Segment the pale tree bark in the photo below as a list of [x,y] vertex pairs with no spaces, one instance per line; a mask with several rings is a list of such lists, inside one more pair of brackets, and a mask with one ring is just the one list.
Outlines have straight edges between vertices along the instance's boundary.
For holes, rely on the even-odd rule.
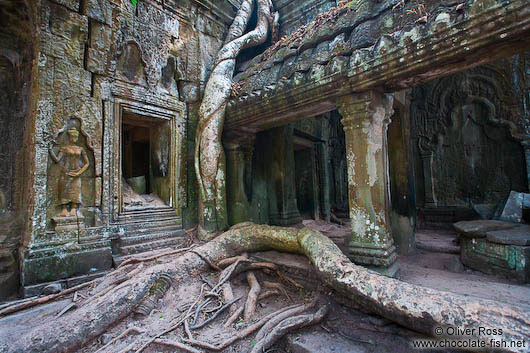
[[[453,326],[465,329],[475,329],[475,336],[485,341],[492,339],[513,342],[523,340],[527,342],[530,337],[530,312],[515,305],[489,300],[464,296],[410,284],[386,277],[352,263],[330,239],[315,230],[276,227],[246,223],[234,227],[213,240],[178,257],[166,264],[154,265],[120,285],[120,290],[110,292],[43,326],[33,328],[19,337],[0,343],[0,352],[69,352],[79,348],[101,334],[131,313],[142,301],[161,274],[171,277],[174,286],[191,275],[197,275],[210,269],[205,259],[212,263],[246,252],[275,249],[281,251],[303,254],[308,257],[322,280],[366,310],[373,312],[418,332],[435,336],[435,327]],[[502,334],[492,337],[490,333],[479,331],[479,327],[490,328],[502,328]],[[528,345],[507,350],[514,352],[528,352]]]
[[256,28],[243,35],[252,13],[254,0],[244,0],[230,28],[224,45],[219,51],[214,68],[207,82],[199,111],[199,122],[196,135],[195,162],[195,169],[199,187],[199,237],[206,238],[218,231],[224,230],[228,227],[226,197],[225,180],[226,175],[225,171],[226,161],[221,139],[227,102],[230,97],[233,77],[237,55],[244,49],[263,43],[267,38],[271,21],[272,4],[271,0],[256,0],[258,17]]

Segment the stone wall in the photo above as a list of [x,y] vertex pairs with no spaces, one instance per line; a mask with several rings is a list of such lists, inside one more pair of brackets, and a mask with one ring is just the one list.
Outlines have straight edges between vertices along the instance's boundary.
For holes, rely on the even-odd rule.
[[523,143],[528,140],[528,113],[525,102],[529,77],[524,66],[530,54],[526,52],[517,56],[440,79],[412,90],[412,136],[414,140],[418,203],[420,207],[470,207],[483,217],[491,219],[499,205],[503,204],[511,191],[527,192],[528,184]]
[[[120,230],[114,225],[120,210],[120,132],[122,114],[129,114],[167,121],[171,130],[168,173],[164,182],[171,183],[171,191],[163,195],[182,222],[182,216],[190,218],[184,224],[192,224],[196,197],[189,191],[194,189],[192,168],[187,168],[192,153],[197,104],[227,29],[239,5],[239,0],[211,1],[174,1],[140,0],[135,7],[131,1],[107,0],[43,0],[33,5],[37,19],[34,27],[26,29],[37,41],[34,67],[29,63],[26,71],[8,55],[4,55],[4,37],[17,42],[12,33],[0,34],[0,107],[0,123],[3,140],[10,143],[0,145],[0,160],[9,166],[0,173],[0,197],[2,212],[13,209],[23,188],[30,202],[23,207],[30,211],[23,237],[21,282],[24,286],[108,269],[112,265],[110,239]],[[25,188],[17,173],[18,163],[27,163],[24,167],[31,175]],[[24,92],[34,81],[34,90],[27,94],[36,104],[36,111],[26,109]],[[24,126],[33,143],[22,153]],[[68,213],[79,203],[79,210],[64,218],[62,203]],[[83,169],[79,177],[68,176],[68,170]],[[0,233],[0,250],[8,238]],[[32,81],[25,72],[36,74]],[[19,41],[22,48],[33,48]],[[9,23],[4,28],[13,27],[17,24]]]
[[28,167],[26,157],[29,136],[26,129],[28,122],[27,116],[31,109],[33,43],[32,30],[33,9],[24,3],[5,1],[0,6],[0,142],[0,284],[0,298],[13,294],[19,288],[18,261],[18,249],[22,236],[24,221],[27,216],[26,209],[29,194],[24,190],[24,183],[31,171]]

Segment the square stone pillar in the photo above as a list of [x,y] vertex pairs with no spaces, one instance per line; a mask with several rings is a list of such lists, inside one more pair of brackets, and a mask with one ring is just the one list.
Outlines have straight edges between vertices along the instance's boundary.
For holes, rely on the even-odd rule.
[[271,225],[288,226],[302,222],[302,219],[297,206],[295,176],[294,148],[293,147],[293,127],[289,124],[284,126],[271,129],[272,149],[268,162],[269,168],[269,211],[270,221]]
[[249,213],[250,207],[247,194],[245,188],[245,176],[250,174],[249,158],[251,161],[254,140],[255,136],[248,136],[244,140],[232,141],[224,141],[224,145],[227,163],[227,176],[226,180],[227,194],[227,207],[229,224],[234,225],[242,222],[249,221]]
[[346,139],[346,153],[348,172],[348,186],[351,229],[351,235],[348,245],[349,252],[348,257],[357,264],[366,265],[386,275],[392,276],[397,272],[396,255],[392,237],[389,216],[390,208],[389,193],[387,129],[392,113],[393,96],[374,91],[341,97],[337,101],[337,106],[342,118]]
[[526,168],[527,176],[528,187],[530,190],[530,141],[524,141],[521,143],[524,149],[525,155]]

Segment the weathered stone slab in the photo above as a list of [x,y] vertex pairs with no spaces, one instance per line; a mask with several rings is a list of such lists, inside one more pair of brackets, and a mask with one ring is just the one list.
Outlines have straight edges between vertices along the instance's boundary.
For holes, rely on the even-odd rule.
[[530,225],[522,225],[516,227],[504,230],[500,230],[487,232],[487,240],[495,243],[511,245],[528,246],[530,245]]
[[477,220],[473,221],[464,221],[458,222],[453,224],[453,226],[458,233],[462,236],[470,238],[485,238],[488,232],[493,231],[510,229],[516,226],[513,224],[500,221],[490,220]]
[[107,65],[109,49],[111,46],[111,41],[112,33],[110,27],[104,25],[96,22],[91,24],[89,46],[87,49],[87,56],[86,67],[88,71],[99,74],[104,75],[107,73]]
[[112,23],[112,8],[109,1],[105,0],[87,0],[83,2],[83,6],[82,13],[93,19],[97,20],[97,21],[111,25]]
[[79,11],[80,5],[80,0],[52,0],[52,2],[62,5],[75,12]]
[[53,280],[64,279],[81,274],[87,274],[92,272],[109,270],[112,266],[112,262],[110,241],[99,241],[99,242],[80,244],[69,243],[59,247],[44,249],[37,251],[28,250],[23,255],[24,260],[22,270],[22,280],[25,285],[39,284]]
[[522,220],[522,207],[530,208],[530,194],[522,193],[520,193],[513,191],[512,190],[506,202],[505,206],[501,215],[500,220],[508,222],[520,223]]

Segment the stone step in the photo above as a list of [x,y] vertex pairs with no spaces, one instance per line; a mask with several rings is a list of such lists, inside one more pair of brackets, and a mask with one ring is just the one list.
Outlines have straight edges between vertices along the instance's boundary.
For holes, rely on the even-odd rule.
[[128,211],[118,216],[118,222],[121,223],[134,221],[141,220],[139,221],[153,220],[157,220],[161,218],[176,218],[176,211],[172,208],[155,209],[147,208],[142,210],[134,211]]
[[159,224],[158,222],[154,223],[154,224],[147,225],[139,224],[135,226],[126,226],[122,227],[123,231],[119,233],[123,233],[122,237],[126,237],[143,235],[152,233],[167,232],[175,232],[183,229],[179,224],[174,223],[170,224],[165,223]]
[[460,246],[457,240],[458,236],[454,231],[432,230],[421,230],[416,233],[415,238],[415,242],[416,248],[432,252],[443,253],[456,254],[460,254]]
[[436,208],[421,208],[418,212],[418,229],[435,230],[439,229],[446,230],[453,230],[452,224],[459,221],[471,220],[479,218],[478,214],[471,208],[459,207],[440,207]]
[[163,239],[174,238],[180,238],[185,236],[185,232],[180,229],[169,231],[157,231],[156,233],[142,234],[136,234],[132,236],[127,236],[121,237],[119,241],[120,245],[120,248],[124,246],[143,243],[146,242],[151,242]]
[[176,248],[183,247],[187,240],[183,237],[175,237],[173,238],[169,238],[158,240],[152,242],[142,243],[120,247],[120,255],[127,255],[136,254],[144,252],[168,247],[172,247]]

